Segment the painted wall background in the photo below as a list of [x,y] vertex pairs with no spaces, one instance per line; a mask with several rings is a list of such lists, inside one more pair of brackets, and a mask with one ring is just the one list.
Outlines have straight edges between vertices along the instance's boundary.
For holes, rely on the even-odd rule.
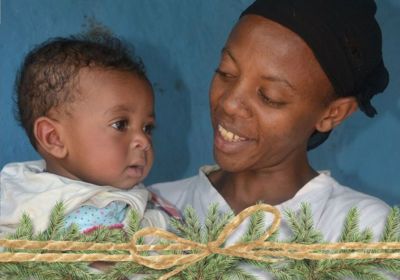
[[[34,1],[22,0],[1,0],[0,44],[0,169],[6,162],[32,160],[38,158],[13,116],[13,85],[16,72],[25,54],[35,45],[51,37],[65,36],[82,32],[92,25],[101,24],[135,45],[137,55],[142,57],[155,90],[156,98],[157,128],[154,134],[156,160],[152,171],[145,183],[150,183],[183,178],[196,174],[200,165],[212,163],[212,132],[209,120],[208,95],[209,82],[217,65],[220,51],[229,32],[239,14],[252,0],[91,0]],[[316,169],[330,169],[332,174],[342,183],[361,191],[380,197],[391,205],[400,204],[400,59],[399,51],[400,0],[378,0],[378,20],[383,31],[385,62],[391,75],[390,85],[384,93],[374,98],[373,102],[379,113],[373,120],[358,112],[332,133],[330,139],[322,146],[309,154]]]

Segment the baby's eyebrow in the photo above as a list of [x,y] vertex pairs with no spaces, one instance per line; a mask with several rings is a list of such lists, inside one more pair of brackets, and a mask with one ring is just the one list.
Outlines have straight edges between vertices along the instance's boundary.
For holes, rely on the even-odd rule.
[[132,108],[127,107],[127,106],[122,104],[118,104],[108,109],[103,113],[106,115],[115,113],[124,112],[134,112],[134,109]]
[[[118,104],[108,109],[104,112],[104,115],[111,115],[117,113],[133,113],[135,112],[134,108],[126,106],[127,105],[122,104]],[[155,118],[155,114],[154,111],[153,111],[148,114],[148,117],[153,118]]]

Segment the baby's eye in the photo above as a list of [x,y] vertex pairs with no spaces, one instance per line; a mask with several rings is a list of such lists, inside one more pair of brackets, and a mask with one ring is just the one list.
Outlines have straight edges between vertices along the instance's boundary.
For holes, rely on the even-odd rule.
[[144,126],[143,129],[144,132],[149,135],[152,135],[152,131],[154,130],[155,126],[154,124],[148,124]]
[[115,129],[119,131],[123,131],[127,129],[128,127],[128,121],[126,120],[119,120],[115,122],[111,125],[114,129]]

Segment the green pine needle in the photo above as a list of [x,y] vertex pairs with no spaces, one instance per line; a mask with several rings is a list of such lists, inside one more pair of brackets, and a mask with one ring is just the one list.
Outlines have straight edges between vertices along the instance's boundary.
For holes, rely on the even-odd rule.
[[33,233],[33,223],[30,217],[25,213],[24,212],[14,234],[12,234],[7,238],[12,239],[25,239],[29,240],[32,239]]
[[393,207],[390,212],[387,218],[386,222],[382,236],[380,240],[382,242],[400,242],[400,208],[398,207]]
[[[283,280],[323,280],[340,279],[385,280],[388,274],[400,278],[400,259],[334,260],[297,260],[287,259],[277,263],[260,262],[222,255],[213,254],[194,264],[175,276],[170,280],[220,280],[231,279],[252,280],[256,278],[243,269],[244,264],[252,265],[272,275],[274,279]],[[87,263],[53,263],[28,262],[24,263],[0,263],[0,279],[30,280],[65,279],[96,279],[105,280],[126,279],[138,274],[143,275],[146,280],[155,280],[170,270],[155,270],[130,262],[121,262],[114,265],[107,271],[99,274],[91,271]],[[65,217],[63,203],[57,203],[50,216],[49,225],[46,230],[38,234],[34,234],[33,223],[27,214],[23,214],[14,234],[7,237],[10,239],[45,240],[61,240],[122,243],[129,242],[133,234],[140,230],[140,217],[135,211],[128,211],[127,216],[128,224],[124,230],[112,229],[101,227],[88,234],[81,234],[77,226],[73,224],[67,228],[63,228]],[[215,241],[225,226],[234,218],[232,213],[220,213],[218,206],[214,203],[209,209],[203,226],[193,208],[186,208],[183,221],[172,219],[170,224],[179,236],[194,241],[204,243]],[[293,234],[288,242],[293,242],[305,244],[323,243],[323,235],[314,228],[311,206],[307,204],[302,204],[299,211],[285,210],[284,215]],[[359,211],[353,207],[346,216],[339,242],[370,242],[374,239],[371,229],[359,229]],[[388,217],[380,241],[385,242],[400,242],[400,211],[399,207],[393,207]],[[259,211],[253,214],[249,219],[247,228],[240,242],[250,242],[259,238],[265,231],[264,213]],[[267,241],[274,241],[278,240],[278,235],[274,234]],[[163,254],[186,253],[170,251]],[[125,253],[119,251],[107,252],[114,254]],[[352,250],[338,250],[335,252],[348,252]],[[35,250],[19,250],[17,251],[35,252]],[[169,243],[160,239],[159,244]],[[144,244],[141,238],[137,244]]]
[[313,224],[313,219],[311,211],[311,206],[307,203],[302,203],[300,209],[299,213],[295,213],[293,210],[287,209],[283,212],[288,222],[289,226],[293,233],[293,235],[289,242],[295,243],[308,244],[312,244],[319,243],[323,241],[322,235],[319,231],[315,230]]
[[41,240],[45,241],[50,240],[54,240],[55,238],[60,232],[64,227],[65,214],[64,216],[65,209],[64,206],[62,202],[57,202],[54,207],[51,213],[48,228],[42,233],[38,236],[38,239]]
[[265,231],[264,215],[264,211],[258,211],[253,214],[250,217],[249,225],[247,230],[241,239],[242,242],[250,242],[258,239],[262,236]]
[[219,211],[218,206],[217,204],[213,204],[209,207],[205,222],[206,233],[204,236],[208,237],[205,241],[204,239],[203,242],[209,242],[214,241],[216,240],[226,224],[234,217],[234,213],[230,212],[222,214]]

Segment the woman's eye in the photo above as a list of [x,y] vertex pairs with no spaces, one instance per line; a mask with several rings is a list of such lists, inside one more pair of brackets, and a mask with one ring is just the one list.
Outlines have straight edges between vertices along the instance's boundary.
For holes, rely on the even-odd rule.
[[257,92],[261,99],[264,103],[273,107],[278,107],[285,104],[282,102],[276,101],[272,99],[267,95],[265,94],[263,90],[259,89],[258,92]]
[[222,77],[225,78],[234,78],[235,76],[229,73],[224,71],[219,68],[218,68],[215,70],[216,74],[217,74]]
[[155,126],[154,124],[148,124],[144,126],[143,129],[144,132],[149,135],[152,135],[152,131],[154,130]]
[[126,120],[121,120],[114,122],[111,126],[115,129],[119,131],[123,131],[127,129],[128,125],[128,121]]

